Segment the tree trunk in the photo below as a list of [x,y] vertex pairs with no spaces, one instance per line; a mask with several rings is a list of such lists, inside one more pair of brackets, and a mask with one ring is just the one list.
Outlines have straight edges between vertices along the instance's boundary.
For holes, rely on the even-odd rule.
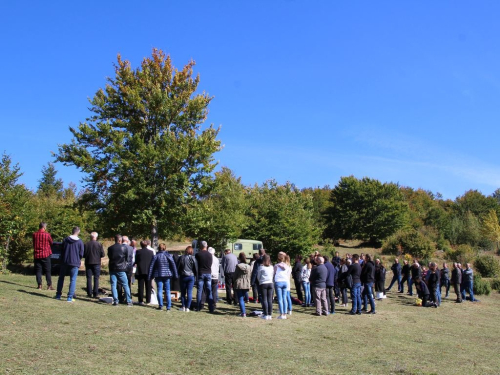
[[151,242],[152,246],[156,251],[158,248],[158,241],[159,243],[158,233],[157,222],[155,218],[151,226]]
[[8,260],[9,249],[10,239],[10,234],[7,238],[4,255],[3,257],[2,264],[2,271],[4,274],[7,270]]

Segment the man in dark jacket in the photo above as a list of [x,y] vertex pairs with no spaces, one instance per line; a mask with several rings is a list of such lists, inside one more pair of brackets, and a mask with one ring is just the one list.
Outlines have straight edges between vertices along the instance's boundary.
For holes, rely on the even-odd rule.
[[450,281],[450,272],[446,262],[443,262],[443,267],[440,272],[440,288],[445,287],[445,298],[449,297]]
[[[237,300],[236,291],[234,288],[234,275],[238,261],[236,255],[233,254],[230,249],[226,249],[225,254],[222,258],[221,263],[222,270],[225,283],[226,295],[226,301],[230,306],[234,300],[235,306]],[[232,296],[232,290],[234,290],[234,299]]]
[[266,255],[266,250],[262,248],[260,249],[259,250],[259,257],[254,263],[251,275],[251,285],[252,287],[257,286],[258,292],[259,301],[262,301],[262,288],[260,287],[257,275],[259,269],[262,265],[263,260],[265,253]]
[[61,257],[61,265],[57,288],[55,299],[60,300],[64,283],[64,281],[67,271],[70,275],[70,281],[69,290],[67,298],[67,302],[73,303],[76,287],[76,282],[79,268],[81,265],[81,259],[84,254],[84,245],[81,239],[77,238],[80,232],[80,228],[75,226],[72,231],[72,235],[66,237],[63,241]]
[[361,280],[364,286],[362,294],[363,298],[363,310],[366,312],[368,300],[372,309],[366,313],[371,314],[375,314],[375,303],[373,295],[373,286],[375,279],[375,265],[372,260],[371,255],[367,254],[365,256],[365,262],[362,271],[361,276]]
[[456,299],[456,303],[462,303],[462,297],[461,293],[460,288],[462,281],[462,273],[460,268],[459,268],[457,263],[453,263],[453,267],[451,279],[451,282],[454,288],[454,291],[457,297]]
[[409,290],[411,283],[411,267],[406,259],[403,262],[403,266],[401,271],[402,277],[399,293],[404,293],[404,283],[407,282],[408,288]]
[[148,249],[148,240],[144,240],[140,242],[141,247],[142,248],[136,251],[135,260],[136,269],[135,278],[138,283],[138,299],[139,305],[144,305],[144,289],[146,290],[146,294],[145,298],[148,305],[151,301],[152,282],[148,277],[149,267],[153,258],[154,254],[153,250]]
[[361,277],[362,269],[359,263],[359,255],[355,253],[352,257],[353,264],[350,265],[346,274],[352,278],[352,287],[351,292],[352,308],[350,312],[350,315],[361,314]]
[[418,295],[421,297],[422,301],[422,307],[437,307],[436,303],[432,301],[429,301],[430,293],[428,287],[423,280],[421,276],[415,276],[417,277],[413,278],[415,285],[416,290]]
[[392,287],[397,280],[398,286],[398,292],[401,291],[401,285],[402,275],[401,277],[402,269],[398,259],[397,257],[394,261],[393,265],[391,267],[391,271],[393,272],[393,276],[390,284],[386,291],[389,291]]
[[302,265],[301,260],[302,262],[302,257],[301,255],[297,255],[295,259],[295,263],[292,269],[292,275],[294,282],[297,295],[297,297],[302,303],[303,299],[303,296],[301,286],[301,279]]
[[[128,257],[126,273],[129,290],[131,291],[132,287],[133,267],[135,260],[135,256],[136,248],[135,250],[136,240],[130,240],[128,236],[122,236],[122,244],[128,248]],[[124,292],[123,287],[119,282],[117,292],[118,290],[118,298],[120,303],[125,303],[126,299]],[[133,241],[133,246],[132,244]]]
[[431,262],[429,268],[429,272],[427,281],[427,285],[429,290],[430,296],[430,300],[436,304],[436,307],[439,306],[438,289],[439,280],[438,273],[436,273],[440,271],[436,269],[436,264],[433,262]]
[[201,250],[197,253],[195,257],[197,261],[198,266],[197,299],[197,310],[200,312],[201,308],[203,288],[205,288],[205,292],[208,298],[208,302],[210,314],[214,312],[214,299],[212,294],[211,283],[211,268],[213,260],[213,256],[208,251],[208,246],[206,241],[201,241]]
[[412,280],[416,280],[417,277],[421,279],[422,275],[422,270],[417,260],[415,258],[411,267],[411,278],[408,283],[409,287],[409,291],[408,295],[412,296],[413,295],[412,284]]
[[327,302],[330,314],[335,314],[335,299],[334,290],[337,278],[337,270],[329,260],[328,256],[324,256],[324,264],[327,269],[326,291]]
[[129,307],[133,306],[131,298],[131,295],[126,273],[128,265],[129,253],[129,248],[122,243],[122,236],[118,234],[115,237],[115,244],[108,248],[109,268],[110,280],[113,299],[113,306],[118,306],[118,298],[117,283],[121,284],[125,290],[126,300]]
[[[87,296],[90,298],[98,298],[99,280],[101,268],[101,260],[105,255],[104,250],[102,244],[97,241],[98,235],[97,231],[90,234],[90,240],[84,246],[84,253],[86,273],[87,287]],[[92,289],[92,277],[94,280],[94,286]]]
[[311,286],[314,287],[316,299],[315,297],[316,313],[314,314],[321,317],[322,313],[326,316],[329,315],[327,302],[326,295],[326,282],[328,274],[328,270],[324,264],[324,258],[320,256],[316,258],[317,266],[312,269],[310,279]]

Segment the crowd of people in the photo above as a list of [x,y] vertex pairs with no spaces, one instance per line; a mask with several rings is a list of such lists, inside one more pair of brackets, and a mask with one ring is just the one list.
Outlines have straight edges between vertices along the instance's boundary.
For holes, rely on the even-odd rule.
[[[388,288],[385,288],[386,269],[380,259],[374,259],[368,254],[349,254],[341,258],[338,251],[332,259],[317,252],[303,259],[299,254],[292,265],[290,256],[284,252],[277,253],[277,264],[272,264],[270,257],[263,248],[249,260],[243,251],[237,255],[227,248],[219,261],[214,251],[205,241],[201,241],[199,251],[194,255],[193,247],[189,245],[181,256],[171,255],[164,244],[160,244],[157,253],[148,240],[140,241],[140,248],[136,250],[136,241],[125,236],[116,235],[114,244],[107,249],[109,272],[113,307],[121,303],[133,306],[131,291],[132,282],[138,281],[138,305],[150,304],[153,291],[152,280],[156,283],[158,309],[172,310],[171,291],[172,283],[178,281],[180,285],[180,311],[202,310],[207,301],[209,312],[213,313],[217,307],[219,282],[222,277],[225,283],[226,303],[238,305],[241,317],[247,317],[246,302],[261,302],[260,317],[265,320],[273,319],[273,303],[276,298],[279,312],[277,319],[286,319],[292,315],[293,305],[315,308],[313,314],[319,316],[335,314],[336,301],[343,307],[348,307],[348,293],[351,300],[350,315],[376,314],[375,299],[382,300],[397,282],[398,293],[404,293],[404,284],[408,283],[408,295],[413,296],[413,285],[421,305],[425,307],[438,307],[441,302],[441,289],[445,287],[445,299],[453,285],[457,303],[464,301],[468,292],[470,301],[475,302],[473,291],[473,271],[468,263],[464,268],[458,263],[454,263],[451,274],[445,262],[441,271],[433,261],[423,268],[415,258],[412,265],[405,259],[402,267],[397,257],[391,267],[393,276]],[[67,302],[74,302],[77,274],[83,258],[85,262],[88,298],[99,298],[99,280],[101,268],[101,260],[106,254],[96,232],[90,233],[90,240],[85,243],[78,237],[81,229],[74,227],[71,235],[65,238],[62,245],[61,266],[55,298],[61,299],[65,276],[69,273],[70,281]],[[38,288],[42,289],[42,273],[45,272],[48,290],[52,290],[50,255],[52,240],[45,223],[41,223],[38,231],[33,234],[36,279]],[[291,296],[291,279],[293,279],[297,297]],[[197,287],[196,302],[193,301],[193,288]],[[254,297],[248,297],[251,290]]]

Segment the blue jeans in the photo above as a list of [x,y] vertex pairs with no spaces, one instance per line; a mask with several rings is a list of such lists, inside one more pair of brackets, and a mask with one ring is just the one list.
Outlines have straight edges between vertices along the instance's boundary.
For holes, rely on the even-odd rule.
[[371,311],[375,311],[375,302],[373,297],[373,293],[372,288],[374,283],[370,282],[364,284],[363,295],[363,304],[366,309],[368,300],[369,300],[371,309]]
[[62,291],[64,284],[64,280],[67,272],[69,272],[70,278],[69,292],[68,293],[67,300],[70,301],[74,298],[76,287],[76,283],[78,272],[79,267],[62,264],[60,267],[60,271],[57,286],[56,297],[59,298],[61,297]]
[[125,292],[126,300],[128,304],[132,303],[130,289],[128,285],[128,281],[127,276],[125,271],[110,271],[110,280],[113,299],[113,303],[118,303],[118,298],[117,283],[121,284]]
[[401,282],[402,278],[401,275],[394,275],[388,288],[386,289],[387,291],[391,289],[395,282],[397,281],[398,285],[398,291],[402,290],[401,289]]
[[193,276],[184,276],[180,278],[181,295],[181,299],[182,307],[190,309],[191,308],[192,298],[192,292],[194,285],[195,277]]
[[305,304],[307,305],[311,304],[311,295],[310,286],[310,282],[302,282],[303,290],[304,288],[305,300]]
[[286,294],[287,306],[287,311],[290,312],[292,311],[292,307],[291,292],[290,290],[287,290]]
[[468,292],[470,297],[470,301],[475,301],[475,300],[473,292],[473,281],[470,281],[465,283],[464,296],[463,300],[464,299],[465,301],[465,294],[466,290]]
[[279,309],[280,314],[282,315],[287,313],[287,297],[286,299],[287,293],[287,283],[285,282],[276,282],[276,286],[275,284],[277,296]]
[[361,287],[361,283],[355,283],[352,288],[351,291],[352,308],[351,312],[357,313],[356,312],[361,312],[361,292],[360,294]]
[[203,288],[205,288],[205,291],[208,299],[209,311],[212,312],[214,311],[214,303],[211,286],[211,274],[203,274],[199,276],[199,277],[197,285],[198,288],[197,293],[197,309],[200,310],[201,308],[201,304]]
[[171,310],[171,304],[170,283],[170,278],[164,277],[157,277],[156,276],[155,281],[157,285],[158,293],[157,297],[160,310],[163,306],[163,289],[165,292],[166,297],[167,301],[167,310]]
[[412,288],[413,282],[412,278],[409,278],[408,281],[408,285],[409,295],[413,295],[413,290]]
[[441,290],[439,282],[437,285],[436,294],[436,301],[438,304],[439,306],[441,303]]
[[239,303],[240,308],[240,312],[243,314],[246,314],[245,301],[245,297],[249,290],[237,289],[237,295]]

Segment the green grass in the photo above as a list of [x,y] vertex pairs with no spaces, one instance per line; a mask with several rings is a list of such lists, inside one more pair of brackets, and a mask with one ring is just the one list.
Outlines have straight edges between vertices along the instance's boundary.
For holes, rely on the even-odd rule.
[[[346,309],[338,308],[335,315],[327,317],[311,317],[312,310],[296,306],[289,320],[264,321],[250,317],[244,319],[236,317],[237,310],[220,302],[217,314],[176,312],[177,304],[170,313],[156,311],[150,307],[114,307],[78,297],[74,304],[53,300],[54,292],[35,290],[35,276],[0,275],[0,372],[7,374],[297,374],[457,374],[495,374],[500,372],[500,328],[498,323],[500,295],[496,292],[477,303],[456,304],[447,299],[439,309],[414,307],[414,298],[390,293],[387,300],[377,303],[377,315],[349,316]],[[84,296],[85,277],[78,276],[77,294]],[[102,276],[102,286],[109,285],[106,277]],[[69,285],[67,277],[64,293]]]

